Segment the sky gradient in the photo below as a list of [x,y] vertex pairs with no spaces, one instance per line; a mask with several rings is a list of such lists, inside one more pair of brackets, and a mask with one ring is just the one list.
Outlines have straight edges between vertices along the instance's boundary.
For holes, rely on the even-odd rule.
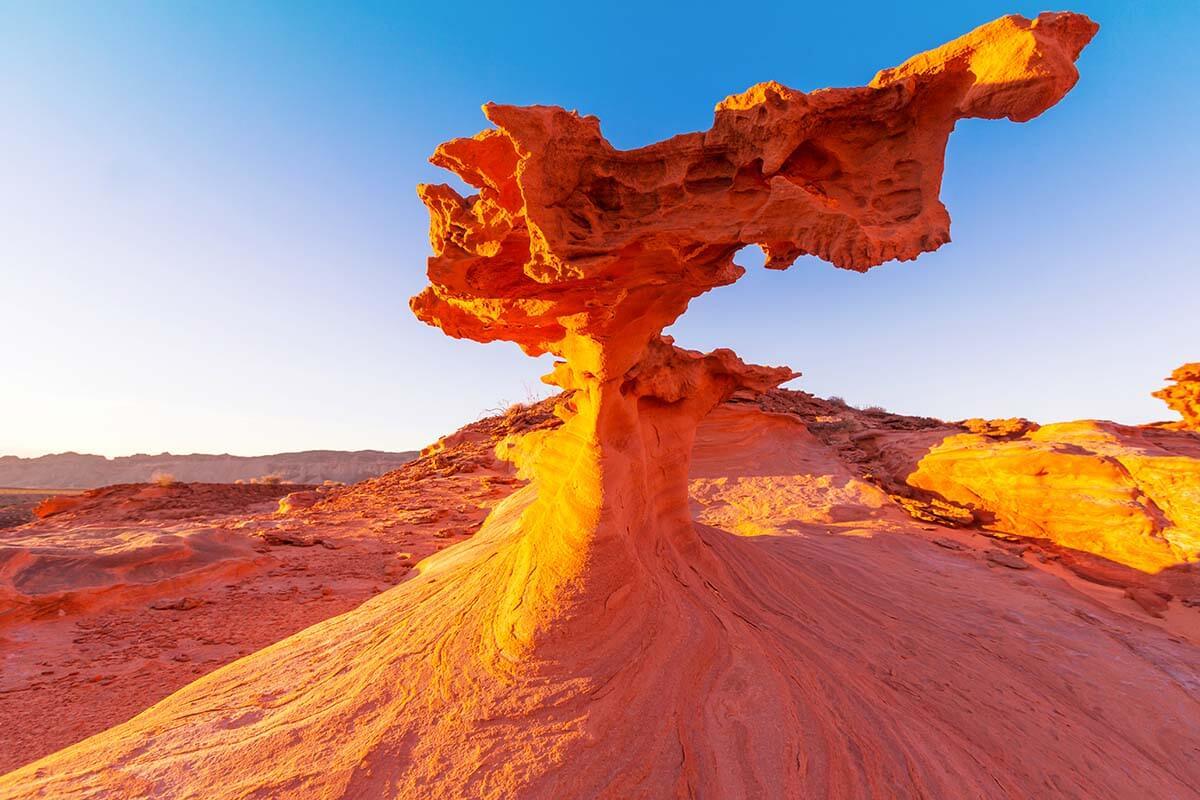
[[[0,328],[5,348],[0,390],[0,454],[177,452],[266,453],[306,449],[415,449],[492,409],[550,392],[538,380],[550,361],[526,358],[513,344],[455,341],[412,317],[406,301],[425,285],[427,215],[414,193],[416,183],[452,181],[425,160],[439,142],[483,129],[482,102],[551,103],[599,116],[609,141],[625,149],[710,125],[716,102],[770,78],[800,90],[865,84],[877,72],[1005,13],[1037,14],[1037,4],[973,2],[877,5],[778,3],[740,17],[730,4],[521,4],[519,17],[492,3],[444,17],[433,4],[104,3],[0,3],[0,99],[6,112],[0,142],[7,163],[0,186]],[[749,362],[790,365],[805,376],[788,385],[850,402],[945,418],[1025,416],[1044,422],[1092,417],[1134,423],[1172,417],[1150,394],[1179,363],[1200,359],[1200,272],[1195,219],[1200,160],[1197,90],[1200,3],[1080,2],[1069,6],[1098,20],[1102,29],[1080,59],[1081,82],[1059,105],[1027,125],[969,119],[950,138],[942,196],[952,215],[952,243],[913,262],[888,264],[861,276],[806,258],[786,272],[767,272],[757,252],[742,253],[749,275],[698,299],[669,333],[689,348],[731,347]]]

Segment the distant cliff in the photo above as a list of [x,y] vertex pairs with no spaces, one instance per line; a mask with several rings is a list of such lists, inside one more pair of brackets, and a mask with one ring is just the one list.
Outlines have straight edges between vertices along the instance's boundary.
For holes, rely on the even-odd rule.
[[168,474],[176,480],[186,482],[229,483],[239,480],[248,481],[272,474],[285,482],[318,484],[327,480],[352,483],[390,471],[415,458],[417,452],[347,451],[315,450],[253,457],[202,454],[180,455],[137,455],[114,458],[69,452],[32,458],[0,456],[0,487],[33,488],[89,488],[119,483],[149,482],[156,473]]

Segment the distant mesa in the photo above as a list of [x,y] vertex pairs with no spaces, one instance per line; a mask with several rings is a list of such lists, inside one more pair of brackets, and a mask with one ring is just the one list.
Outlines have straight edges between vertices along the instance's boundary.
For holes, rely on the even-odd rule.
[[184,455],[137,455],[113,458],[72,452],[31,458],[0,456],[0,487],[21,488],[83,489],[118,484],[152,482],[165,475],[178,482],[227,483],[256,481],[266,476],[276,476],[281,483],[320,484],[329,481],[352,483],[393,470],[415,458],[417,452],[353,451],[316,450],[261,456],[244,456],[196,454]]

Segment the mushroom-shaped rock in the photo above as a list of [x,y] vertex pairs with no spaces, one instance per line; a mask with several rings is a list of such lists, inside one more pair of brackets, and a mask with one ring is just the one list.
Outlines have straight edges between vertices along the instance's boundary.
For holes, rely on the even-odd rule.
[[[534,469],[550,509],[530,508],[524,524],[529,532],[548,527],[579,542],[609,541],[608,529],[653,542],[666,535],[688,538],[686,479],[692,434],[701,416],[738,388],[765,388],[794,376],[790,371],[747,367],[730,354],[675,353],[660,334],[700,294],[737,280],[745,271],[732,260],[739,248],[757,243],[767,255],[767,267],[782,269],[811,253],[842,268],[863,271],[892,259],[912,259],[949,241],[949,216],[938,198],[948,137],[959,119],[969,117],[1031,119],[1058,101],[1078,80],[1074,61],[1098,27],[1084,16],[1063,13],[1004,17],[875,77],[868,87],[801,92],[770,82],[718,103],[712,128],[629,151],[616,150],[601,134],[599,120],[555,107],[486,105],[483,112],[497,127],[440,145],[431,159],[480,191],[466,198],[447,185],[419,187],[431,217],[430,285],[410,303],[417,317],[459,338],[514,341],[532,356],[551,352],[566,360],[546,380],[572,392],[568,423],[540,453],[553,468]],[[580,585],[579,577],[542,569],[537,578]],[[522,613],[541,614],[528,604]]]

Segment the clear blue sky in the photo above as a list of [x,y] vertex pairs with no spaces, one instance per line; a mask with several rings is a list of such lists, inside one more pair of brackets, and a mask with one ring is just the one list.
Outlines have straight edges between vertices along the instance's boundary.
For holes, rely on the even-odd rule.
[[[717,100],[769,78],[800,89],[864,84],[875,72],[1003,14],[1044,10],[1029,2],[679,4],[524,2],[511,17],[501,3],[405,4],[182,2],[39,3],[0,2],[0,148],[5,162],[0,187],[0,453],[267,452],[314,448],[414,449],[500,405],[544,391],[537,379],[548,367],[504,343],[487,346],[450,339],[412,318],[406,300],[423,286],[427,219],[413,186],[447,179],[425,161],[437,142],[483,129],[482,102],[552,103],[598,115],[612,143],[627,148],[708,126]],[[740,283],[703,296],[671,331],[684,347],[732,347],[748,360],[792,366],[806,375],[792,386],[856,403],[950,418],[1022,415],[1043,421],[1095,417],[1134,422],[1171,417],[1149,394],[1176,364],[1200,358],[1200,262],[1197,223],[1200,2],[1079,2],[1073,4],[1103,26],[1081,60],[1082,81],[1061,104],[1030,124],[968,121],[951,138],[943,194],[953,219],[952,244],[915,262],[886,265],[863,276],[807,260],[781,274],[754,268]]]

